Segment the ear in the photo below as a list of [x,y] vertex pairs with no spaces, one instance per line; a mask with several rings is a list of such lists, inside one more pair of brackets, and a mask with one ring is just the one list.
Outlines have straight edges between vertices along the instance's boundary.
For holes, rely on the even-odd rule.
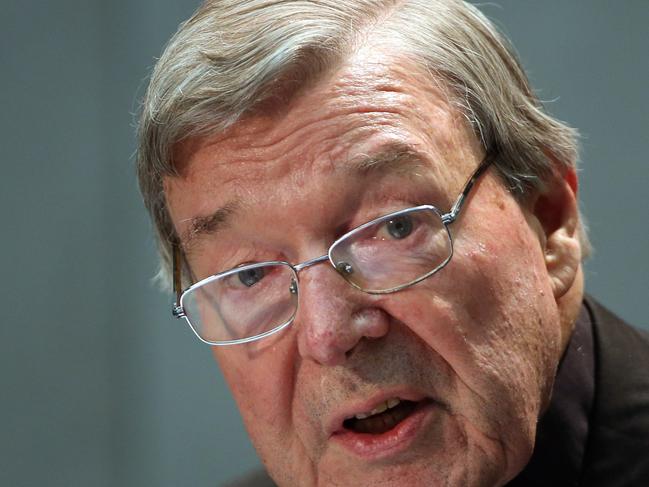
[[[545,182],[545,186],[533,198],[531,210],[534,217],[539,224],[535,225],[540,233],[541,241],[545,256],[546,267],[555,298],[559,299],[570,290],[578,274],[581,262],[581,247],[579,239],[579,216],[577,204],[577,193],[578,185],[576,173],[573,167],[553,170],[552,175]],[[555,169],[562,166],[553,160]]]

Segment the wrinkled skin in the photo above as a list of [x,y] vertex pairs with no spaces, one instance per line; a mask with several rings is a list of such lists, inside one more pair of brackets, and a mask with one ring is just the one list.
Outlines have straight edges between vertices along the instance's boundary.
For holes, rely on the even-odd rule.
[[[558,361],[568,338],[580,290],[574,291],[580,277],[574,174],[558,175],[544,194],[532,195],[521,204],[517,203],[492,168],[477,183],[458,220],[451,226],[455,253],[449,265],[434,276],[406,290],[387,295],[367,295],[349,286],[326,262],[300,272],[300,308],[292,326],[264,340],[245,345],[212,349],[238,404],[250,436],[270,474],[279,485],[456,486],[503,485],[526,465],[533,447],[537,419],[548,402]],[[420,204],[434,204],[446,212],[484,154],[464,120],[412,65],[379,52],[360,52],[333,75],[298,97],[280,117],[258,116],[242,121],[226,134],[191,141],[178,148],[180,176],[165,179],[165,190],[172,220],[181,236],[188,232],[188,220],[229,204],[233,210],[227,225],[217,233],[196,237],[188,246],[188,259],[198,279],[248,261],[281,260],[297,263],[323,254],[335,238],[357,225],[390,211]],[[332,420],[385,392],[432,398],[435,405],[405,447],[367,459],[350,451],[332,436]],[[379,169],[361,174],[347,170],[350,161],[396,142],[409,145],[422,156],[422,164],[411,170]]]

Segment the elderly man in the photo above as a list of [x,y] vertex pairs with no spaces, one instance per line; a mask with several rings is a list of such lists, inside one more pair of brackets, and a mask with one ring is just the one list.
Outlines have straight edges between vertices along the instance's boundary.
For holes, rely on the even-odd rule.
[[584,297],[581,262],[588,249],[577,206],[576,132],[544,112],[504,39],[477,9],[460,1],[316,0],[208,0],[173,38],[155,67],[143,107],[138,161],[141,189],[158,231],[164,271],[177,292],[174,310],[213,351],[237,402],[249,434],[272,480],[280,486],[340,485],[344,486],[649,485],[649,373],[629,368],[649,361],[649,339]]

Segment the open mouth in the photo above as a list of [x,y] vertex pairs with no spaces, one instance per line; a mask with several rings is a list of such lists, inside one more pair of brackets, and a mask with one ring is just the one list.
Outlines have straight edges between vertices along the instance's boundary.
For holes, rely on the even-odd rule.
[[436,419],[440,418],[439,414],[442,410],[437,401],[419,394],[406,391],[407,399],[395,395],[390,398],[379,403],[373,401],[364,403],[372,410],[354,413],[348,410],[345,417],[332,418],[331,429],[331,440],[347,452],[364,461],[372,462],[390,457],[395,457],[409,450],[421,436],[423,431],[427,431]]
[[344,420],[343,427],[347,430],[357,433],[374,434],[378,435],[386,432],[392,429],[404,420],[414,412],[423,401],[415,402],[397,398],[392,398],[380,404],[371,411],[363,413],[358,413],[352,417]]

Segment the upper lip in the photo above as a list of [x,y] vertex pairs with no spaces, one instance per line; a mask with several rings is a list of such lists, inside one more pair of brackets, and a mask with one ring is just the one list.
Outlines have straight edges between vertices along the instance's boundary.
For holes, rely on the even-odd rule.
[[371,397],[350,402],[346,402],[334,411],[326,425],[327,437],[340,432],[344,429],[343,423],[346,419],[350,418],[359,413],[366,413],[372,410],[382,403],[390,399],[395,398],[408,401],[417,402],[427,398],[428,396],[418,391],[410,389],[395,389],[391,390],[383,390],[378,393],[371,396]]

